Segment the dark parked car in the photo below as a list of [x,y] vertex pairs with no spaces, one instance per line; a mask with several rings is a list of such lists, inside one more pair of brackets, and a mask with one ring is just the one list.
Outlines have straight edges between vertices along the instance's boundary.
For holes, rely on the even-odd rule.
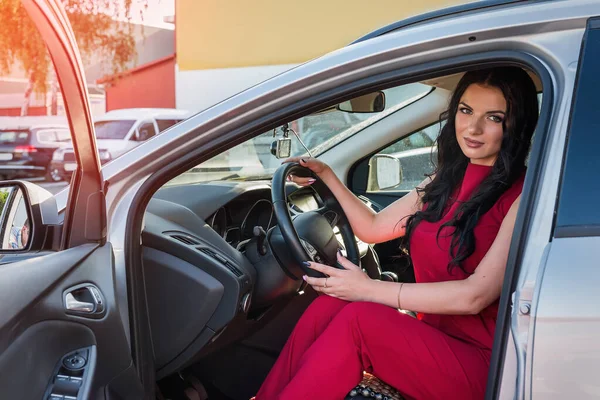
[[32,117],[11,117],[3,120],[0,124],[0,179],[43,178],[52,181],[57,181],[61,178],[52,172],[50,165],[54,151],[58,148],[67,145],[71,140],[68,126],[57,123],[41,123],[40,118]]

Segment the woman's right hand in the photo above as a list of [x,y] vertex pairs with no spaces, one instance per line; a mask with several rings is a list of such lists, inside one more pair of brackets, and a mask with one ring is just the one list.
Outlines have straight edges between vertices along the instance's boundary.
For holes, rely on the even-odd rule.
[[[300,165],[309,169],[314,173],[321,178],[324,173],[331,168],[324,162],[312,157],[304,156],[306,157],[292,157],[287,159],[283,161],[283,163],[296,162],[300,164]],[[289,175],[287,179],[301,186],[305,186],[310,185],[315,182],[314,178],[304,177],[300,177],[293,175]]]

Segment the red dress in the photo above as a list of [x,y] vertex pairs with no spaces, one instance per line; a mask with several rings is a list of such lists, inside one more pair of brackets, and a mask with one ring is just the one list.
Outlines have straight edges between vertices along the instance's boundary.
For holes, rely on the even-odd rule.
[[[297,400],[341,400],[360,381],[363,371],[368,371],[394,387],[408,399],[484,399],[498,305],[497,301],[477,315],[444,315],[420,314],[418,320],[380,304],[364,302],[347,302],[327,296],[319,296],[309,307],[300,319],[273,368],[256,396],[256,400]],[[432,223],[422,222],[415,228],[411,241],[411,253],[417,282],[434,282],[463,279],[469,276],[457,267],[448,273],[450,236],[442,233],[436,242],[437,232],[440,226],[451,218],[461,202],[468,200],[482,180],[489,174],[491,167],[469,164],[456,199],[440,222]],[[476,244],[475,251],[464,263],[466,271],[474,271],[492,244],[510,207],[522,191],[523,177],[506,191],[489,211],[481,217],[475,229]]]

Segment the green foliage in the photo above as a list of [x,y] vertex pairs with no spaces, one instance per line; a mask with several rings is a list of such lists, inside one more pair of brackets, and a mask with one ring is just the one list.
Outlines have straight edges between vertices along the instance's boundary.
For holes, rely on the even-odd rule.
[[[71,23],[81,53],[83,58],[94,56],[111,62],[113,74],[122,71],[136,56],[132,25],[116,21],[115,17],[121,20],[131,19],[130,11],[133,0],[61,0]],[[46,93],[51,60],[39,33],[19,0],[0,0],[0,73],[8,74],[14,66],[20,66],[27,72],[35,92]],[[146,5],[146,0],[135,0]]]
[[8,191],[0,191],[0,215],[4,208],[6,201],[8,197],[9,193]]

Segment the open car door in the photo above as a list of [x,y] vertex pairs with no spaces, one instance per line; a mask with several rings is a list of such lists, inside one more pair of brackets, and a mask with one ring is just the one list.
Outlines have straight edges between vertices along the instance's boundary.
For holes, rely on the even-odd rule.
[[[64,215],[59,215],[54,197],[40,186],[18,181],[0,183],[1,214],[0,237],[2,244],[0,268],[0,397],[8,399],[75,399],[144,398],[144,391],[132,360],[127,293],[118,293],[112,246],[106,240],[106,210],[99,163],[83,70],[75,39],[65,12],[59,0],[22,0],[22,4],[43,38],[52,59],[62,90],[78,166],[71,181],[69,199]],[[27,217],[22,227],[16,227],[10,222],[20,214]]]

